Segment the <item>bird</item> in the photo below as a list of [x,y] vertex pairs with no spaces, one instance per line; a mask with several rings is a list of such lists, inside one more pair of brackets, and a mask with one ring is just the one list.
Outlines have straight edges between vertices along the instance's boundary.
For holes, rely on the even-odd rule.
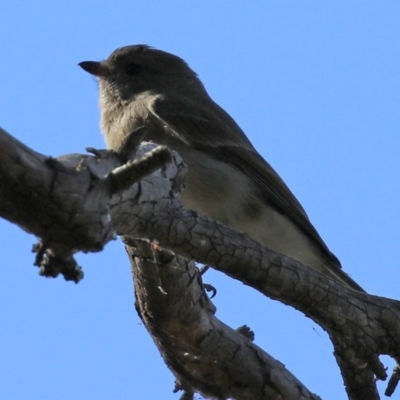
[[[349,288],[359,291],[365,291],[351,277],[344,272],[338,259],[329,249],[312,224],[302,206],[284,182],[267,161],[259,154],[241,128],[227,112],[212,100],[198,76],[183,59],[173,54],[142,44],[119,47],[104,61],[83,61],[78,65],[98,79],[101,125],[107,148],[121,154],[129,154],[140,141],[144,140],[166,145],[179,153],[187,165],[186,188],[181,195],[181,201],[185,207],[246,233],[261,244],[279,253],[297,260]],[[143,133],[142,126],[146,127],[144,138]]]

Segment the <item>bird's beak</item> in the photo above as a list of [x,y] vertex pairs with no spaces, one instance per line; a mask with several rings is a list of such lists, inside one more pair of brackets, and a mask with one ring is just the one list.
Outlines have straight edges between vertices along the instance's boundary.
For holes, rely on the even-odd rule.
[[104,77],[108,75],[109,71],[108,67],[104,65],[104,64],[100,62],[90,61],[83,61],[85,62],[80,62],[78,65],[87,72],[97,77]]

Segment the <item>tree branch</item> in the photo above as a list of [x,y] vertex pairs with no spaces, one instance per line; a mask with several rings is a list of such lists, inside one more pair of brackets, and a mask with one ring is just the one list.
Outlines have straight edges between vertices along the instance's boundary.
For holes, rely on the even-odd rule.
[[[56,267],[50,268],[43,259],[38,260],[46,276],[53,276],[60,272],[77,282],[78,271],[69,262],[76,251],[98,251],[117,234],[132,238],[143,237],[155,242],[183,257],[207,264],[239,280],[272,298],[283,302],[305,313],[327,331],[335,347],[335,355],[342,373],[349,399],[378,399],[374,378],[385,379],[386,373],[378,358],[380,354],[388,354],[400,362],[400,302],[350,290],[296,261],[265,248],[244,234],[183,208],[175,193],[181,189],[185,168],[180,158],[174,153],[171,165],[130,186],[143,171],[136,175],[119,171],[135,170],[132,163],[118,170],[122,162],[112,153],[99,151],[93,156],[73,155],[52,159],[36,153],[0,130],[0,183],[0,215],[42,239],[42,246],[38,248],[39,259],[45,254],[56,263]],[[143,169],[149,172],[169,159],[168,155],[162,162],[146,160],[147,166]],[[148,152],[153,145],[142,145],[142,152]],[[119,191],[129,186],[129,190]],[[194,374],[195,383],[199,380]]]
[[387,376],[384,368],[378,358],[380,354],[388,354],[398,362],[400,358],[400,302],[366,294],[349,289],[290,258],[281,255],[261,246],[245,234],[241,234],[219,223],[180,208],[172,206],[168,211],[157,210],[153,216],[150,212],[129,226],[136,228],[129,234],[133,236],[142,236],[146,234],[149,238],[156,239],[164,246],[184,257],[209,265],[260,291],[269,297],[283,302],[303,312],[327,331],[335,347],[335,354],[341,370],[349,397],[353,399],[379,399],[374,378],[385,380]]
[[126,248],[131,260],[136,296],[136,306],[140,317],[153,338],[165,361],[177,378],[177,388],[182,389],[187,393],[198,392],[205,396],[215,399],[224,399],[233,398],[238,400],[279,399],[316,400],[320,398],[311,393],[280,363],[250,341],[244,334],[225,325],[214,316],[215,309],[204,291],[199,273],[193,262],[188,262],[155,244],[151,245],[148,241],[126,239]]

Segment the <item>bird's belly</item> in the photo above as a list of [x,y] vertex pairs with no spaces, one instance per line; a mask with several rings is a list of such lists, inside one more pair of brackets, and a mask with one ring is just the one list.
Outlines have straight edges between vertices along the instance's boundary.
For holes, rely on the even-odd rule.
[[269,204],[258,194],[253,182],[245,175],[235,168],[227,164],[210,158],[205,160],[204,154],[186,153],[179,151],[188,166],[188,174],[186,178],[186,189],[181,196],[182,201],[186,208],[191,209],[215,219],[246,233],[260,243],[278,252],[298,260],[304,264],[328,275],[332,274],[328,259],[324,264],[326,257],[312,239],[291,220]]

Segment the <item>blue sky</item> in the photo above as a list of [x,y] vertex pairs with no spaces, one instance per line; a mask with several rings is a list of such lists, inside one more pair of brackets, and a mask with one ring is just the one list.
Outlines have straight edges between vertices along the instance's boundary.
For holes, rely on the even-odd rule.
[[[76,65],[80,61],[105,59],[115,48],[130,44],[144,43],[180,55],[198,73],[212,97],[234,117],[259,151],[275,168],[302,203],[318,231],[352,277],[369,292],[386,297],[399,298],[398,284],[400,251],[400,219],[398,208],[400,201],[400,112],[400,3],[396,1],[260,1],[103,1],[37,1],[2,0],[0,7],[0,126],[39,152],[54,156],[74,152],[84,152],[85,146],[104,147],[99,128],[96,82]],[[112,242],[102,253],[78,256],[85,272],[85,279],[77,285],[59,279],[47,280],[38,276],[30,250],[35,238],[1,219],[0,224],[2,275],[0,282],[0,377],[1,397],[10,400],[151,399],[179,399],[173,392],[173,376],[167,369],[135,312],[129,263],[120,242]],[[256,333],[256,343],[282,362],[311,390],[325,399],[338,399],[346,397],[328,338],[320,328],[299,312],[271,300],[214,271],[206,274],[206,281],[218,287],[217,316],[233,327],[248,324]],[[384,357],[385,365],[391,369],[394,363]]]

